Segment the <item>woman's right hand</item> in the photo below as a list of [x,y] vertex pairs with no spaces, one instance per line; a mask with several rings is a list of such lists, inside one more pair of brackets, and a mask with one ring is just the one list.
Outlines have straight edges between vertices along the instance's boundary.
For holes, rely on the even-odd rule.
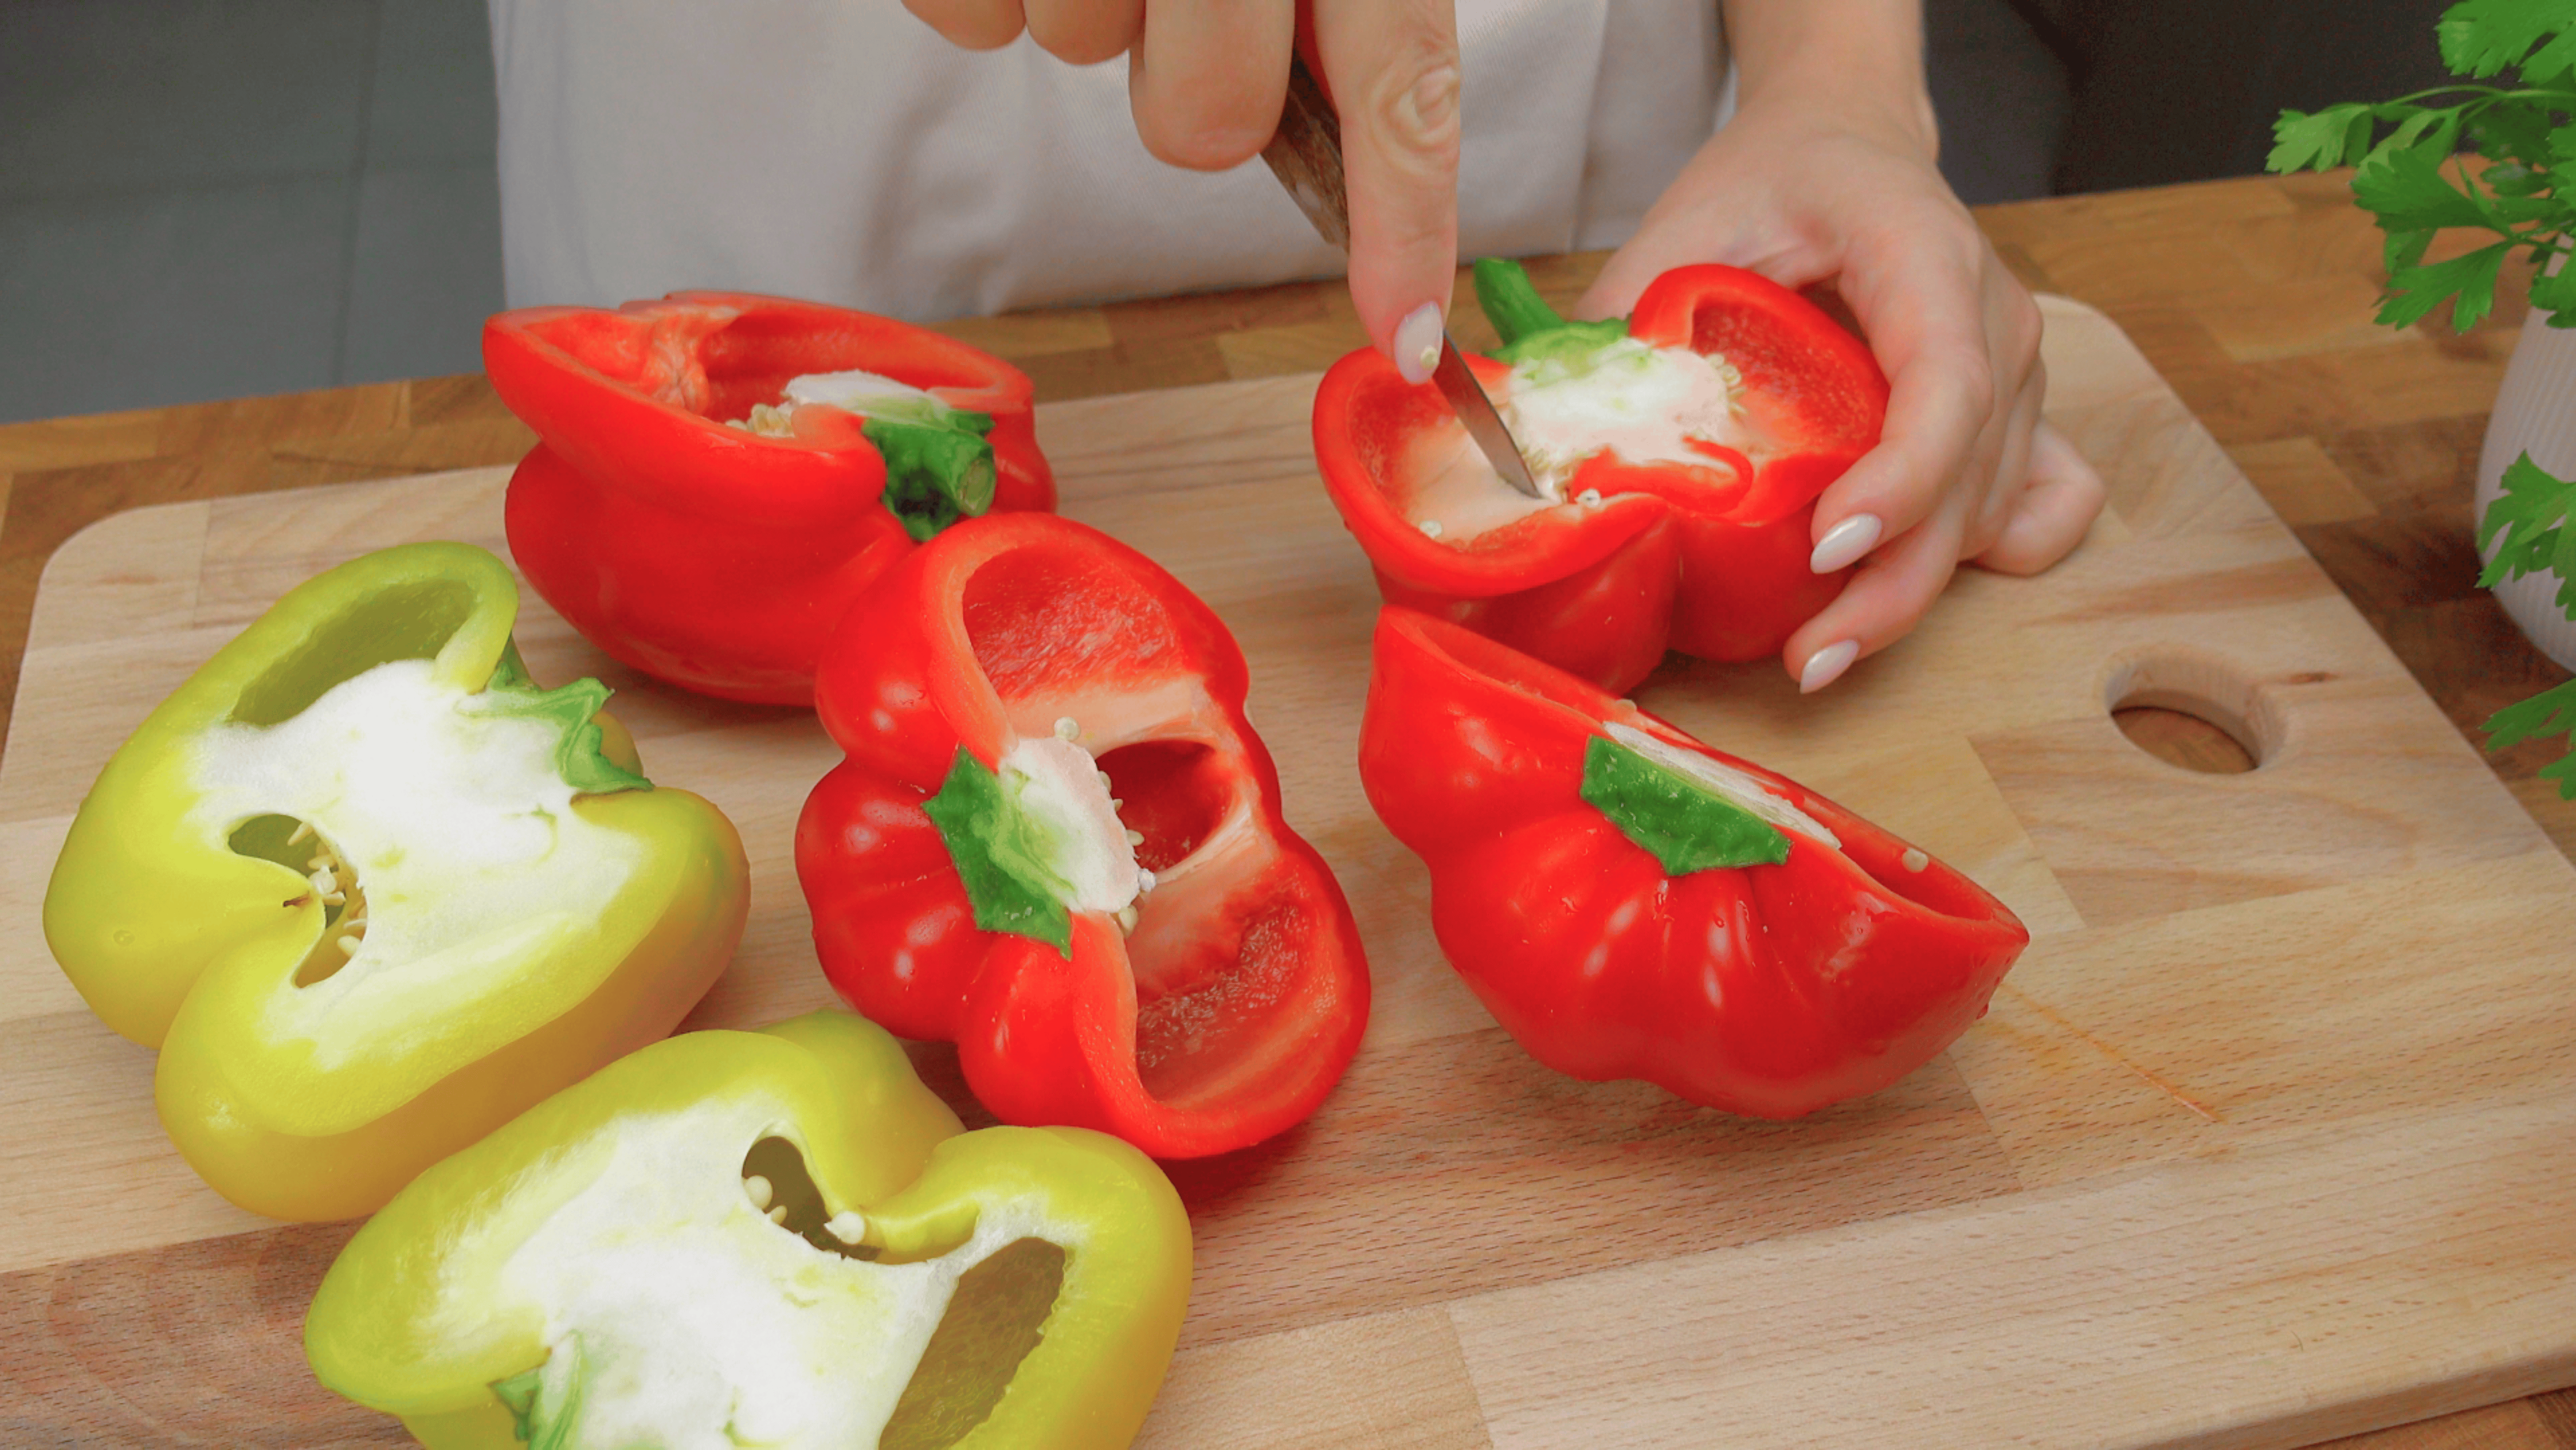
[[[1355,308],[1370,337],[1410,382],[1429,378],[1455,278],[1460,65],[1452,0],[1310,0],[1316,52],[1341,119],[1351,225],[1350,284]],[[1175,166],[1212,171],[1231,169],[1255,157],[1276,132],[1299,21],[1297,0],[905,0],[905,6],[955,44],[972,49],[997,49],[1027,31],[1040,47],[1066,62],[1086,66],[1129,54],[1131,107],[1138,133],[1151,155]]]

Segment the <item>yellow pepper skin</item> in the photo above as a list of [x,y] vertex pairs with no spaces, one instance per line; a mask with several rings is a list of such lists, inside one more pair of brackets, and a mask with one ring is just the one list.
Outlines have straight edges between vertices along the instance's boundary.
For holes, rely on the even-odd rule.
[[395,1414],[431,1450],[651,1445],[671,1450],[744,1444],[930,1450],[1117,1450],[1131,1442],[1165,1373],[1185,1308],[1192,1266],[1188,1222],[1174,1190],[1149,1158],[1116,1138],[1082,1129],[997,1127],[971,1133],[919,1082],[895,1039],[861,1017],[826,1010],[757,1032],[698,1031],[657,1043],[605,1068],[421,1175],[353,1238],[323,1280],[305,1323],[306,1352],[321,1382],[351,1399]]
[[112,758],[76,816],[47,892],[43,925],[57,961],[94,1011],[121,1035],[159,1049],[156,1102],[171,1140],[208,1185],[242,1207],[281,1219],[329,1220],[372,1212],[419,1172],[596,1068],[669,1032],[724,970],[748,913],[747,865],[734,827],[704,799],[644,781],[629,734],[597,708],[606,690],[591,680],[544,692],[528,681],[510,637],[519,594],[509,569],[484,549],[419,543],[354,559],[293,589],[159,706]]

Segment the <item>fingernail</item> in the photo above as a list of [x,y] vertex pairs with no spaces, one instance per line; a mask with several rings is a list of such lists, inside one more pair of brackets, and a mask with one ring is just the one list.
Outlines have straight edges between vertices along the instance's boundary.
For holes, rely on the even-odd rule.
[[1444,326],[1442,313],[1437,303],[1426,302],[1405,316],[1396,330],[1391,347],[1392,356],[1400,375],[1407,383],[1417,385],[1429,381],[1440,358]]
[[1858,641],[1847,639],[1827,646],[1810,655],[1801,671],[1799,688],[1802,694],[1811,694],[1831,684],[1847,670],[1857,657],[1859,646]]
[[1814,547],[1810,562],[1811,572],[1819,575],[1832,573],[1851,565],[1868,552],[1879,541],[1883,527],[1881,519],[1874,514],[1860,513],[1846,517],[1827,531]]

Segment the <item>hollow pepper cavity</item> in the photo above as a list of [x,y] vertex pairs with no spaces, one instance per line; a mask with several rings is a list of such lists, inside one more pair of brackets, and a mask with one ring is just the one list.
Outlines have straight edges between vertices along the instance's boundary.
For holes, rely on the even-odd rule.
[[1370,980],[1348,905],[1323,859],[1283,822],[1277,770],[1243,714],[1248,679],[1242,654],[1216,614],[1152,561],[1096,531],[1049,515],[1017,514],[962,523],[911,554],[862,596],[821,662],[816,709],[847,757],[811,793],[797,829],[797,860],[824,972],[859,1011],[906,1037],[956,1041],[968,1085],[1004,1121],[1098,1127],[1165,1159],[1221,1153],[1267,1138],[1311,1114],[1350,1061],[1366,1021]]
[[1450,623],[1392,606],[1380,615],[1359,757],[1361,781],[1381,820],[1430,867],[1434,932],[1450,962],[1504,1027],[1543,1065],[1585,1080],[1644,1078],[1698,1104],[1783,1119],[1885,1087],[1942,1051],[1976,1019],[2029,936],[2011,910],[1964,875],[1790,780],[1714,749],[1578,678]]
[[486,551],[461,544],[413,544],[364,556],[299,585],[193,674],[113,755],[74,819],[44,900],[45,936],[66,975],[110,1028],[161,1052],[155,1080],[159,1113],[178,1150],[211,1187],[241,1206],[282,1219],[340,1219],[374,1210],[417,1172],[604,1062],[670,1031],[724,969],[745,923],[747,866],[735,829],[708,801],[645,780],[629,734],[600,708],[608,691],[592,679],[542,691],[530,681],[510,636],[519,596],[508,568]]
[[354,1236],[322,1281],[304,1325],[308,1359],[325,1386],[396,1416],[431,1450],[650,1445],[672,1450],[868,1446],[902,1450],[1114,1450],[1130,1443],[1165,1373],[1186,1305],[1192,1264],[1188,1222],[1172,1186],[1144,1155],[1111,1137],[1076,1129],[999,1127],[966,1134],[884,1031],[845,1013],[824,1011],[755,1032],[703,1031],[669,1038],[608,1066],[423,1174]]
[[1053,477],[1035,442],[1029,379],[997,358],[917,326],[847,309],[748,294],[689,291],[613,309],[554,307],[502,312],[484,327],[484,364],[498,394],[542,440],[516,468],[507,494],[506,521],[513,557],[542,597],[597,646],[630,665],[688,689],[753,702],[808,704],[821,644],[855,594],[915,545],[962,517],[1054,507]]
[[1770,653],[1841,591],[1849,570],[1818,576],[1808,567],[1815,499],[1880,437],[1888,386],[1866,346],[1808,300],[1749,271],[1714,264],[1675,268],[1651,283],[1626,321],[1565,322],[1546,305],[1517,263],[1487,259],[1474,269],[1479,300],[1506,345],[1470,364],[1503,413],[1548,498],[1527,500],[1491,473],[1434,386],[1407,384],[1375,349],[1352,352],[1325,374],[1312,409],[1318,467],[1346,524],[1373,563],[1384,600],[1447,618],[1618,692],[1642,680],[1669,649],[1712,660],[1750,660]]

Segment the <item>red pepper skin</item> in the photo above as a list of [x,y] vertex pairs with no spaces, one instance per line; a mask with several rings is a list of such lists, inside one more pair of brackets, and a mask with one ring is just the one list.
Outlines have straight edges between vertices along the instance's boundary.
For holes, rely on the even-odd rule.
[[[906,1038],[955,1040],[972,1091],[1006,1123],[1089,1127],[1115,1134],[1160,1159],[1230,1152],[1274,1135],[1309,1116],[1345,1070],[1366,1024],[1370,987],[1363,950],[1342,891],[1320,856],[1283,822],[1276,767],[1242,714],[1248,679],[1242,654],[1216,614],[1148,558],[1094,530],[1050,515],[1018,514],[963,521],[907,555],[864,593],[823,655],[817,685],[817,714],[847,756],[812,792],[797,827],[797,862],[825,975],[855,1009]],[[960,747],[991,769],[1019,738],[1048,734],[1064,716],[1078,720],[1158,882],[1128,936],[1107,915],[1073,913],[1071,958],[1028,936],[979,929],[944,839],[921,805],[941,788]]]
[[[1713,264],[1675,268],[1648,286],[1630,319],[1630,337],[1722,355],[1741,372],[1747,423],[1774,448],[1748,482],[1730,466],[1628,465],[1607,452],[1580,465],[1565,492],[1598,489],[1603,505],[1552,507],[1463,544],[1426,538],[1389,493],[1403,486],[1408,447],[1437,430],[1458,428],[1434,386],[1407,384],[1373,348],[1350,353],[1324,375],[1313,410],[1318,467],[1347,526],[1372,560],[1385,602],[1439,615],[1620,693],[1640,682],[1669,649],[1722,662],[1754,659],[1780,650],[1794,630],[1839,594],[1849,570],[1819,577],[1808,569],[1815,498],[1879,440],[1888,387],[1867,347],[1807,300],[1749,271]],[[1486,358],[1469,360],[1490,393],[1506,385],[1510,370]]]
[[1054,508],[1053,477],[1035,442],[1029,379],[998,359],[924,329],[862,312],[752,294],[687,292],[612,309],[556,307],[502,312],[485,324],[485,367],[504,402],[542,438],[511,479],[504,518],[515,563],[540,594],[587,638],[621,661],[671,683],[719,697],[765,703],[810,704],[815,661],[831,628],[857,592],[915,545],[881,501],[886,465],[856,416],[833,409],[798,409],[793,438],[764,437],[726,426],[803,374],[864,369],[934,390],[954,407],[992,415],[996,512]]
[[[1435,934],[1450,962],[1513,1037],[1543,1064],[1586,1081],[1642,1077],[1702,1106],[1785,1119],[1885,1087],[1942,1051],[1978,1017],[2029,934],[2003,903],[1937,859],[1907,872],[1906,843],[1779,775],[1709,748],[1586,682],[1466,630],[1412,611],[1388,607],[1379,618],[1358,764],[1368,799],[1392,833],[1430,866]],[[1672,875],[1579,794],[1586,745],[1613,720],[1756,776],[1839,837],[1841,851],[1793,830],[1785,863]]]

